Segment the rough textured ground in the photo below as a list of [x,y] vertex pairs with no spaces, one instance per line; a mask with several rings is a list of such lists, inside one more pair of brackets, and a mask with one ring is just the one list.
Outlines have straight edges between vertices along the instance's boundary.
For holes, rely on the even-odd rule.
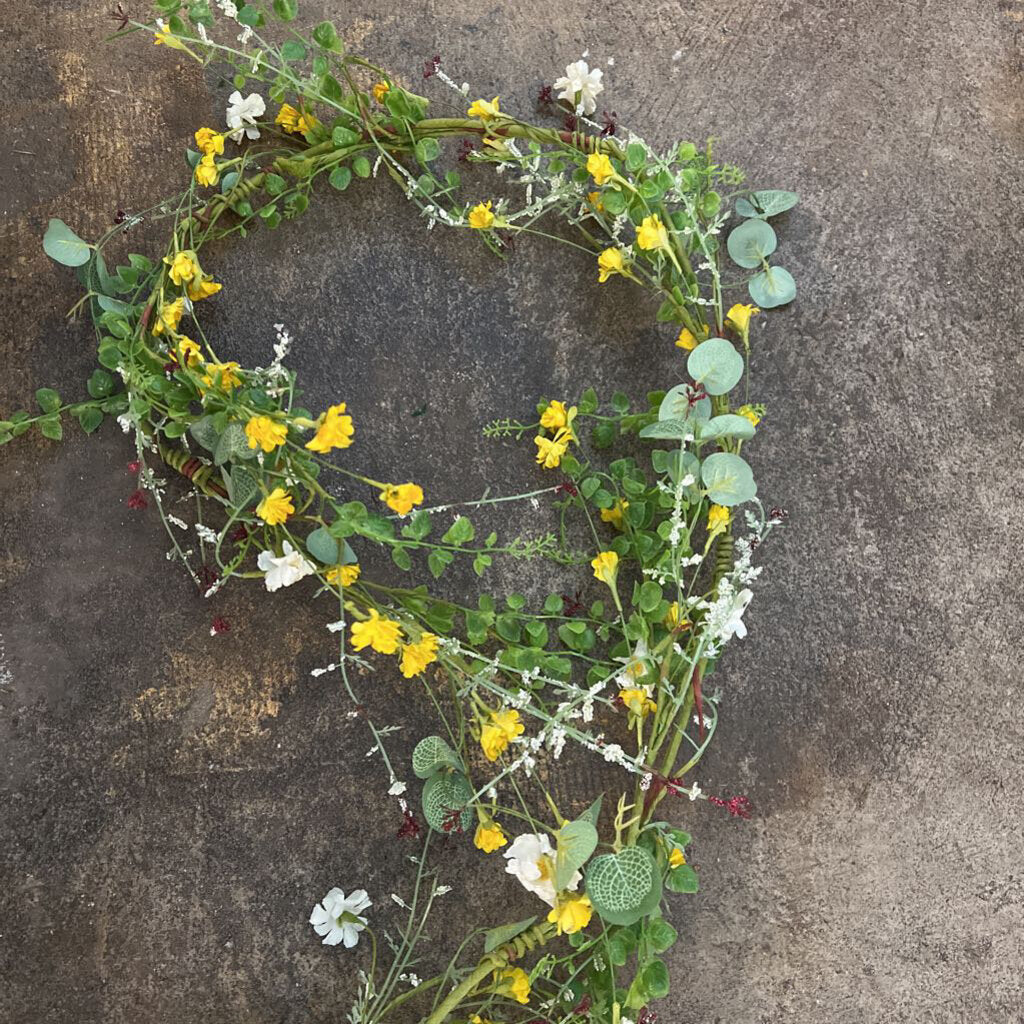
[[[422,61],[436,52],[479,92],[529,112],[536,87],[585,50],[609,69],[608,107],[655,138],[718,136],[721,154],[748,167],[755,184],[798,189],[804,202],[779,223],[786,260],[802,287],[798,301],[758,332],[754,382],[771,408],[755,455],[764,495],[793,513],[750,615],[751,636],[729,652],[722,737],[699,779],[708,791],[750,794],[758,814],[742,824],[688,803],[673,810],[695,832],[703,892],[673,906],[684,940],[672,960],[676,987],[663,1022],[1004,1023],[1024,1020],[1020,568],[1023,539],[1021,307],[1024,3],[908,0],[675,2],[620,4],[324,3],[350,43],[419,88]],[[256,588],[228,590],[214,609],[164,560],[165,542],[154,515],[126,511],[128,444],[112,425],[90,441],[74,435],[60,447],[28,437],[0,451],[0,748],[4,762],[0,908],[0,1019],[17,1024],[338,1021],[355,960],[317,945],[304,919],[328,886],[366,886],[383,905],[403,862],[377,766],[362,757],[370,742],[331,678],[308,675],[330,655],[322,618],[296,591],[271,599]],[[217,323],[234,353],[266,360],[278,320],[300,338],[295,360],[315,397],[347,397],[363,425],[362,465],[428,481],[433,495],[455,499],[535,481],[523,448],[476,441],[481,423],[576,384],[627,380],[634,395],[665,382],[675,359],[667,334],[622,281],[598,289],[590,270],[537,243],[504,264],[420,225],[384,182],[327,200],[307,222],[223,255]],[[222,92],[171,53],[140,41],[105,46],[106,7],[82,0],[4,10],[5,145],[0,155],[5,307],[0,334],[0,412],[25,403],[42,382],[75,394],[93,364],[87,330],[62,318],[77,296],[72,275],[47,263],[38,244],[48,215],[62,216],[89,238],[122,209],[147,207],[182,178],[181,149],[193,128],[220,113]],[[464,849],[449,856],[445,873],[483,893],[468,912],[489,924],[523,895]],[[363,684],[378,715],[408,726],[396,745],[405,752],[419,730],[400,679],[383,673]],[[516,566],[498,584],[530,589],[547,582]],[[213,613],[231,620],[231,634],[209,638]],[[601,779],[581,767],[581,788]]]

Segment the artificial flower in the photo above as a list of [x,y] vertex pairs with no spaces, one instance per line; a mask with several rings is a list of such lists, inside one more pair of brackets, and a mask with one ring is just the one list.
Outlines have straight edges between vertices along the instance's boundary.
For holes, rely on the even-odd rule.
[[751,304],[741,304],[737,303],[732,306],[726,315],[726,320],[745,337],[748,334],[750,321],[753,316],[760,312],[759,308]]
[[674,868],[683,866],[687,863],[683,850],[678,847],[673,847],[669,855],[668,862],[670,868]]
[[214,156],[211,154],[205,156],[200,160],[195,169],[195,177],[198,184],[204,187],[211,187],[217,183],[219,176],[219,171],[215,163]]
[[568,428],[561,428],[552,440],[541,435],[535,437],[534,442],[538,448],[536,459],[538,464],[547,469],[557,468],[568,447],[569,443],[574,437]]
[[744,589],[738,593],[719,599],[713,607],[713,615],[709,614],[708,618],[712,620],[709,624],[708,633],[724,642],[730,640],[733,636],[742,639],[747,635],[747,629],[742,617],[753,596],[752,590]]
[[636,241],[640,248],[645,250],[668,249],[669,241],[666,228],[657,214],[652,214],[643,219],[637,233]]
[[418,641],[412,644],[403,645],[401,657],[400,670],[404,678],[410,678],[423,672],[428,665],[437,660],[438,637],[432,633],[424,632]]
[[373,904],[364,889],[354,890],[347,898],[340,888],[332,888],[320,903],[315,906],[309,920],[317,934],[323,937],[323,944],[334,946],[343,943],[346,948],[351,948],[357,945],[359,934],[367,925],[366,918],[360,915]]
[[390,85],[384,81],[376,83],[372,88],[372,93],[376,101],[382,104],[384,103],[386,94],[390,91]]
[[275,487],[259,504],[256,509],[256,514],[270,526],[278,525],[285,522],[295,511],[291,495],[281,487]]
[[479,203],[471,209],[468,215],[468,222],[471,228],[481,230],[490,229],[496,219],[492,211],[492,203],[490,200],[485,203]]
[[673,601],[670,605],[668,612],[663,620],[663,624],[670,629],[681,629],[689,625],[688,621],[682,614],[681,608],[678,601]]
[[400,624],[395,621],[382,617],[376,609],[369,609],[369,620],[356,622],[350,626],[352,645],[358,652],[368,646],[379,653],[392,654],[397,651],[401,637]]
[[194,136],[197,146],[204,155],[224,155],[225,134],[216,132],[208,127],[203,127],[195,132]]
[[608,156],[602,153],[592,153],[588,158],[586,164],[586,170],[593,177],[596,184],[600,187],[615,174],[614,168]]
[[568,421],[568,415],[566,407],[564,403],[557,400],[552,400],[548,405],[540,417],[540,426],[548,430],[557,431],[567,425]]
[[602,70],[596,68],[591,70],[585,61],[579,60],[567,66],[565,76],[558,79],[553,83],[554,89],[559,90],[557,98],[566,100],[574,105],[576,112],[588,115],[596,110],[596,96],[603,92],[604,86],[601,80],[603,76]]
[[625,688],[620,690],[618,695],[623,704],[632,715],[638,718],[644,718],[649,713],[657,711],[657,704],[652,698],[651,687],[640,687],[638,688]]
[[250,449],[261,448],[267,454],[285,443],[287,436],[287,424],[273,419],[267,416],[256,416],[249,419],[245,427],[245,431]]
[[169,31],[167,23],[158,19],[157,24],[160,31],[155,32],[154,41],[154,45],[166,45],[171,48],[182,50],[187,49],[184,45],[174,34]]
[[325,574],[327,582],[345,587],[351,586],[359,577],[361,570],[359,563],[350,563],[350,564],[334,566],[328,569]]
[[694,334],[688,328],[683,327],[680,331],[675,343],[676,346],[688,351],[693,350],[697,344],[697,340]]
[[162,334],[165,330],[172,332],[176,331],[184,312],[184,298],[179,298],[172,302],[161,306],[157,320],[152,329],[154,335]]
[[304,446],[308,449],[325,454],[335,448],[348,448],[353,442],[354,428],[351,415],[345,415],[347,403],[340,403],[329,408],[318,421],[316,435]]
[[595,578],[613,588],[616,580],[619,558],[616,552],[609,550],[600,552],[590,563],[594,571],[593,574]]
[[736,410],[737,414],[747,419],[755,427],[760,423],[761,417],[755,409],[750,404],[745,404]]
[[612,274],[625,274],[625,265],[622,251],[615,247],[608,247],[598,255],[599,283],[605,283]]
[[717,504],[712,504],[709,509],[707,520],[707,526],[709,533],[717,533],[726,529],[730,521],[730,514],[728,508]]
[[645,675],[650,665],[650,654],[645,637],[640,637],[631,653],[628,655],[614,658],[614,660],[623,663],[623,671],[616,677],[622,688],[628,688]]
[[[527,890],[537,895],[551,906],[555,905],[557,895],[554,883],[555,850],[547,833],[527,834],[517,837],[503,856],[507,861],[506,872],[515,876]],[[582,878],[581,872],[576,871],[567,886],[567,890],[576,891]]]
[[475,847],[486,853],[494,852],[503,846],[507,845],[507,839],[500,824],[488,818],[487,822],[481,822],[477,827],[474,838]]
[[296,551],[288,541],[283,541],[283,556],[275,556],[269,551],[260,552],[256,566],[265,573],[265,586],[270,593],[282,588],[290,586],[307,576],[315,572],[315,568],[300,552]]
[[241,141],[244,136],[251,140],[260,138],[260,133],[255,121],[264,115],[266,108],[265,100],[257,93],[252,93],[243,99],[240,92],[236,90],[229,97],[229,105],[226,110],[226,123],[230,130],[229,135],[236,143]]
[[217,293],[223,288],[220,283],[213,281],[212,276],[206,275],[200,275],[193,278],[189,283],[186,289],[187,295],[192,302],[200,301]]
[[611,507],[600,510],[600,517],[602,521],[610,523],[614,525],[616,529],[620,530],[624,529],[623,518],[624,511],[629,507],[629,502],[623,499],[618,499]]
[[500,115],[499,100],[497,96],[491,101],[487,101],[483,99],[479,99],[473,102],[467,112],[468,117],[478,118],[483,121],[488,121]]
[[547,918],[548,922],[557,924],[557,935],[576,933],[587,927],[591,919],[593,912],[592,903],[587,895],[567,895],[558,899],[556,904],[549,913]]
[[240,369],[239,363],[232,361],[224,363],[206,363],[204,367],[205,372],[202,381],[204,388],[208,389],[213,387],[216,380],[220,390],[227,391],[234,387],[239,386],[242,382],[236,371]]
[[306,133],[314,127],[314,119],[308,116],[290,104],[283,104],[275,118],[275,123],[281,126],[286,132],[294,134]]
[[176,353],[180,365],[187,366],[191,368],[203,363],[203,359],[199,345],[191,339],[185,336],[180,336],[177,343]]
[[422,489],[412,482],[399,485],[388,484],[379,495],[379,499],[383,501],[394,511],[400,515],[407,515],[414,506],[423,502],[424,496]]
[[191,280],[198,273],[198,266],[195,260],[195,254],[190,251],[179,251],[172,257],[164,257],[163,262],[169,266],[168,274],[174,284],[179,286]]
[[495,972],[496,994],[511,997],[521,1004],[528,1004],[531,989],[528,976],[522,968],[515,967],[501,970]]
[[507,709],[496,712],[490,711],[490,720],[482,726],[480,740],[482,750],[489,761],[495,761],[507,748],[510,742],[523,733],[525,728],[520,720],[519,711],[512,709]]

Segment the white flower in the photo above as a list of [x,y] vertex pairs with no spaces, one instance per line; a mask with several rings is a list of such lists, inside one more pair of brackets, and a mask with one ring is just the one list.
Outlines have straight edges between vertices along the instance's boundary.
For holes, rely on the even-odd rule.
[[[591,70],[585,61],[581,60],[566,66],[566,76],[558,79],[554,83],[554,89],[559,90],[558,97],[576,105],[576,112],[588,115],[596,110],[596,96],[605,89],[601,81],[603,73],[601,69]],[[578,92],[580,100],[575,99]]]
[[217,0],[217,5],[224,14],[229,18],[233,19],[237,18],[237,7],[234,0]]
[[613,659],[624,664],[624,669],[616,678],[616,683],[625,688],[635,686],[637,679],[642,678],[648,669],[650,660],[650,654],[645,638],[640,637],[631,655]]
[[236,142],[240,142],[243,135],[250,139],[257,139],[261,136],[259,131],[254,122],[266,112],[265,100],[257,93],[252,93],[243,99],[240,92],[236,90],[229,97],[229,105],[226,111],[226,122],[229,129],[234,129],[230,133],[230,137]]
[[407,788],[406,782],[396,781],[389,787],[388,794],[394,796],[400,796],[406,792]]
[[726,642],[734,636],[741,639],[747,635],[747,628],[741,619],[753,595],[752,590],[744,589],[737,593],[724,595],[717,600],[709,613],[709,631],[713,638]]
[[270,592],[292,585],[306,576],[315,572],[315,567],[298,552],[294,550],[289,542],[285,541],[283,545],[284,555],[276,558],[270,550],[261,552],[257,561],[257,567],[264,572],[266,589]]
[[[508,862],[506,872],[515,875],[527,890],[534,893],[551,906],[555,904],[557,894],[554,883],[554,859],[555,851],[547,834],[523,834],[516,838],[504,856]],[[566,889],[575,891],[583,875],[576,871]]]
[[689,790],[681,790],[681,793],[687,794],[692,802],[697,800],[701,796],[702,791],[698,784],[694,783]]
[[317,934],[323,937],[323,945],[336,945],[343,942],[346,948],[353,948],[358,943],[358,935],[366,926],[366,919],[359,915],[372,905],[365,890],[355,890],[347,898],[340,888],[332,888],[323,899],[322,903],[315,906],[309,920]]

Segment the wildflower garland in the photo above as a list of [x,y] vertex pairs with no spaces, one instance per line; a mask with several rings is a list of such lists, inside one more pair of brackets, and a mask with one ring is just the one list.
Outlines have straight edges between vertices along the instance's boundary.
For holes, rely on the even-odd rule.
[[[766,411],[746,396],[753,316],[794,298],[793,277],[769,260],[778,242],[768,219],[797,202],[792,192],[744,190],[742,172],[687,141],[660,152],[611,121],[594,122],[603,73],[577,61],[540,97],[559,126],[531,124],[502,110],[499,98],[473,100],[431,60],[423,71],[456,91],[460,116],[427,118],[428,101],[345,48],[330,21],[305,34],[278,31],[296,18],[296,0],[253,3],[157,0],[155,24],[126,21],[119,35],[138,31],[201,62],[230,64],[235,78],[224,130],[197,129],[189,188],[144,216],[172,222],[166,251],[155,260],[136,253],[111,273],[102,255],[123,224],[89,245],[60,221],[51,221],[43,246],[56,261],[79,269],[102,364],[88,381],[89,400],[65,404],[53,389],[38,390],[39,415],[18,412],[0,422],[0,444],[34,427],[59,440],[65,413],[91,433],[109,413],[135,438],[138,487],[128,507],[155,505],[172,539],[172,551],[209,597],[231,578],[259,579],[270,593],[302,582],[336,602],[337,657],[318,673],[335,671],[356,703],[349,668],[392,666],[419,682],[438,715],[438,731],[415,746],[411,774],[422,783],[419,815],[407,800],[410,780],[384,749],[390,728],[368,723],[403,820],[398,835],[422,839],[406,928],[387,972],[373,960],[347,1019],[353,1024],[388,1022],[588,1021],[615,1024],[654,1020],[647,1007],[670,991],[664,954],[677,935],[662,913],[665,893],[696,893],[699,878],[685,857],[690,835],[658,816],[666,795],[706,798],[691,778],[718,726],[719,698],[705,687],[729,640],[746,635],[743,617],[759,572],[752,558],[785,513],[763,510],[744,451]],[[540,401],[536,420],[495,420],[484,435],[531,439],[537,465],[560,479],[529,494],[470,503],[443,529],[420,483],[374,480],[333,456],[355,445],[359,427],[344,400],[318,411],[303,408],[295,376],[284,364],[292,339],[281,325],[270,366],[250,368],[220,358],[200,322],[201,305],[221,291],[200,255],[208,243],[297,217],[328,189],[341,191],[384,170],[427,223],[471,233],[501,256],[521,234],[550,236],[593,263],[601,284],[619,276],[661,295],[658,321],[673,324],[686,372],[634,409],[627,395]],[[436,900],[446,892],[427,860],[432,835],[467,835],[485,856],[501,851],[505,866],[544,907],[526,920],[471,928],[444,974],[420,980],[416,949]],[[386,548],[401,571],[424,565],[435,579],[462,557],[482,576],[497,557],[546,559],[590,568],[598,596],[587,600],[552,593],[537,611],[520,595],[480,596],[475,608],[364,577],[358,554],[372,545]],[[539,760],[556,761],[569,741],[623,768],[629,783],[614,807],[596,803],[571,821],[562,815],[536,770]],[[547,497],[562,516],[560,536],[479,539],[468,506]],[[334,888],[313,911],[310,922],[325,943],[355,947],[373,912],[368,893]],[[460,172],[444,166],[444,144],[453,139],[468,162],[492,165],[524,198],[462,197]],[[188,524],[169,512],[161,463],[188,478],[211,517]],[[644,459],[606,456],[625,434],[656,444]],[[328,468],[370,494],[340,496],[323,479]],[[738,817],[749,814],[745,798],[706,797]],[[544,217],[574,228],[573,241],[541,230]],[[590,551],[573,546],[570,519],[584,531]],[[241,92],[255,82],[278,107],[272,119],[261,91]],[[754,304],[726,300],[745,287]],[[732,395],[745,380],[744,401],[736,407]]]

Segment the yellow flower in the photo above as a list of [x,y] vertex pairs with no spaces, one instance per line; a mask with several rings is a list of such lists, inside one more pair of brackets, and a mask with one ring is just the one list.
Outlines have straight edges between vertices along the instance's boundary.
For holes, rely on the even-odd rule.
[[673,869],[684,865],[687,863],[683,850],[677,847],[673,847],[668,859],[669,866]]
[[569,428],[561,428],[553,439],[549,439],[540,435],[536,436],[534,441],[538,448],[536,459],[538,464],[547,469],[557,468],[568,447],[569,442],[574,438]]
[[243,383],[235,371],[241,369],[237,362],[232,361],[224,363],[205,363],[205,373],[202,379],[203,386],[207,389],[213,387],[216,380],[220,389],[226,391]]
[[694,334],[688,328],[683,327],[680,331],[675,343],[676,346],[688,351],[694,349],[697,344],[697,340]]
[[401,637],[400,623],[380,616],[376,609],[370,609],[370,620],[352,623],[351,636],[352,646],[359,652],[368,646],[381,654],[392,654],[397,651]]
[[625,509],[629,507],[629,502],[619,498],[612,507],[600,510],[600,517],[602,521],[611,523],[619,530],[623,530],[623,514]]
[[380,492],[379,499],[383,501],[394,511],[400,515],[408,514],[414,506],[423,502],[424,496],[422,489],[417,485],[411,482],[400,485],[387,484],[384,490]]
[[744,405],[737,409],[737,414],[747,419],[755,428],[759,423],[761,418],[752,406],[748,405]]
[[625,266],[622,251],[614,247],[605,248],[598,256],[599,283],[605,283],[612,274],[624,274]]
[[279,125],[288,133],[296,133],[300,132],[300,123],[302,120],[302,113],[292,105],[286,103],[282,104],[275,118],[275,123]]
[[215,164],[213,155],[212,153],[203,157],[200,161],[195,170],[195,177],[198,184],[205,187],[209,187],[214,185],[218,182],[219,172]]
[[438,637],[432,633],[424,632],[416,643],[402,646],[400,670],[405,678],[410,678],[423,672],[428,665],[437,660]]
[[375,84],[372,88],[372,95],[377,102],[383,104],[385,99],[386,94],[390,91],[390,85],[386,82],[382,81]]
[[587,199],[594,207],[596,211],[601,212],[604,208],[601,198],[601,193],[598,191],[592,191],[587,194]]
[[530,992],[530,985],[528,977],[523,969],[517,967],[505,969],[499,972],[495,972],[495,980],[498,986],[496,990],[497,994],[511,997],[521,1004],[528,1004]]
[[553,400],[549,404],[541,416],[540,421],[540,426],[548,430],[557,431],[566,426],[568,422],[567,410],[565,405],[562,401]]
[[618,696],[630,713],[636,717],[643,718],[649,713],[657,711],[657,704],[646,690],[642,688],[625,688],[620,690]]
[[730,514],[728,508],[717,504],[712,504],[708,512],[707,527],[709,532],[714,533],[721,532],[729,525],[730,519]]
[[198,148],[206,155],[222,155],[224,151],[225,139],[225,135],[214,131],[206,126],[196,131],[194,137]]
[[593,576],[600,581],[605,583],[610,587],[614,588],[618,568],[619,558],[617,553],[609,550],[600,552],[590,563],[594,571]]
[[475,847],[486,853],[491,853],[507,844],[507,839],[500,824],[492,820],[479,823],[475,833],[474,842]]
[[340,403],[330,407],[319,420],[315,436],[307,442],[304,448],[325,454],[335,448],[346,448],[351,445],[354,432],[352,417],[346,414],[346,403]]
[[284,523],[295,510],[290,494],[280,487],[275,487],[260,503],[256,509],[256,514],[268,524],[272,526]]
[[607,155],[599,153],[594,153],[589,156],[587,160],[586,167],[587,172],[593,176],[595,182],[598,186],[602,186],[608,179],[614,176],[615,172],[613,165]]
[[221,284],[213,281],[211,277],[201,275],[193,278],[189,283],[186,289],[187,295],[191,301],[196,302],[211,296],[219,292],[222,288]]
[[166,331],[175,332],[184,312],[184,298],[178,298],[173,302],[162,306],[157,320],[152,330],[153,335],[159,335]]
[[547,919],[551,923],[557,923],[557,935],[566,934],[573,934],[587,927],[591,919],[593,911],[590,899],[585,895],[567,895],[563,898],[558,898],[556,904],[549,913]]
[[169,266],[169,276],[174,284],[179,286],[190,281],[198,272],[198,266],[194,258],[194,254],[188,251],[179,251],[172,257],[164,257],[163,262]]
[[490,712],[490,721],[484,724],[481,730],[480,742],[484,753],[489,761],[495,761],[508,746],[511,741],[525,731],[517,710],[503,710],[498,712]]
[[637,232],[637,243],[643,250],[667,249],[669,245],[667,230],[658,215],[654,214],[644,218]]
[[475,229],[484,230],[489,229],[493,224],[495,220],[495,215],[491,212],[492,202],[487,200],[487,204],[479,203],[469,211],[468,222],[471,227]]
[[741,304],[737,303],[730,308],[726,316],[726,320],[744,336],[748,334],[750,320],[752,316],[760,312],[759,308],[751,304]]
[[345,587],[351,586],[359,577],[361,570],[359,563],[352,563],[350,564],[334,566],[327,570],[325,575],[327,582]]
[[488,1019],[483,1018],[478,1014],[474,1014],[470,1019],[470,1024],[493,1024],[493,1022]]
[[689,625],[689,621],[683,616],[680,605],[678,601],[673,601],[670,606],[668,611],[662,623],[670,630],[681,629]]
[[499,102],[499,97],[496,96],[492,101],[487,101],[483,99],[479,99],[473,102],[467,112],[467,116],[478,118],[486,122],[500,115]]
[[155,45],[166,45],[171,48],[182,50],[186,49],[184,45],[173,33],[169,32],[167,24],[163,20],[158,20],[157,25],[160,30],[155,33],[154,42]]
[[245,427],[245,432],[248,439],[248,448],[253,449],[260,447],[266,454],[272,451],[277,447],[283,445],[287,437],[287,425],[266,416],[257,416],[249,419]]
[[183,366],[187,366],[191,368],[202,364],[204,361],[199,345],[191,339],[182,335],[177,342],[177,353],[179,364]]

